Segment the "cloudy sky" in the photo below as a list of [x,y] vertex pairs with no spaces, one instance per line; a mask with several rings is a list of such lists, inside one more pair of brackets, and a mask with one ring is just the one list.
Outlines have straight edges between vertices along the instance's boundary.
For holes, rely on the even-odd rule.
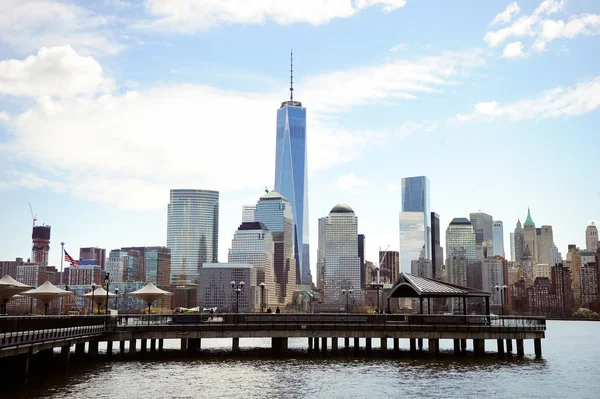
[[556,244],[564,254],[569,243],[585,246],[584,234],[588,221],[600,218],[600,194],[598,159],[600,112],[600,2],[593,0],[456,1],[384,0],[185,0],[105,1],[3,0],[0,4],[0,260],[30,256],[31,219],[28,201],[41,222],[52,226],[52,264],[60,265],[60,240],[74,257],[82,245],[110,248],[137,245],[166,245],[166,210],[170,188],[194,188],[221,191],[219,259],[225,261],[233,233],[241,221],[241,205],[254,203],[274,181],[276,109],[289,95],[289,51],[294,50],[295,96],[308,110],[309,212],[313,270],[316,262],[317,221],[339,202],[353,206],[367,242],[367,258],[376,262],[378,248],[398,249],[401,177],[427,175],[431,181],[431,208],[439,214],[444,230],[452,218],[482,210],[505,222],[505,249],[509,254],[508,233],[530,205],[535,223],[553,225]]

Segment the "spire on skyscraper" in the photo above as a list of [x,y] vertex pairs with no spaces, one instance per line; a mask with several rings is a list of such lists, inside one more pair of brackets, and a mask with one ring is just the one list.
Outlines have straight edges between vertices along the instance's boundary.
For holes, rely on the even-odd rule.
[[290,55],[290,101],[293,101],[293,58],[293,50],[291,50]]
[[525,221],[524,226],[535,226],[535,225],[530,214],[530,209],[528,206],[528,212],[527,217]]

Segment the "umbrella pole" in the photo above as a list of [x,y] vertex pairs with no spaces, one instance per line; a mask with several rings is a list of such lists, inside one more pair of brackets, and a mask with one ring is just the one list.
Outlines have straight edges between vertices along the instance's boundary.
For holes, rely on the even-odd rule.
[[45,316],[47,315],[48,311],[49,304],[47,303],[44,304],[45,310]]
[[148,326],[150,323],[150,316],[151,308],[151,304],[149,301],[148,306]]

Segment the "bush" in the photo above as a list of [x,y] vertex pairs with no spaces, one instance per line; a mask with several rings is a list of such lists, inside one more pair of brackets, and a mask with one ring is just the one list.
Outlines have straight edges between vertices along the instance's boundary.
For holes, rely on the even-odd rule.
[[587,308],[580,308],[572,315],[577,318],[592,319],[599,319],[599,314]]

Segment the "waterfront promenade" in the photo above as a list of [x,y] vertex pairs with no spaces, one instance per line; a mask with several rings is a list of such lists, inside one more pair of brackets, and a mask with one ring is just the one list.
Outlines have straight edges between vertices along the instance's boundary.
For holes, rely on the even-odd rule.
[[410,341],[410,353],[422,350],[427,342],[426,350],[433,355],[439,354],[439,340],[453,340],[455,354],[466,352],[467,340],[471,340],[474,353],[479,356],[485,353],[486,342],[493,341],[499,353],[512,352],[514,341],[517,356],[524,356],[523,340],[533,340],[535,355],[541,357],[541,341],[545,336],[546,322],[544,317],[515,317],[447,315],[420,315],[324,314],[275,314],[251,313],[247,314],[217,314],[212,317],[192,314],[158,315],[84,316],[7,317],[0,318],[0,360],[5,361],[15,360],[26,379],[30,363],[40,357],[52,355],[54,348],[60,348],[60,360],[66,368],[74,345],[74,355],[97,356],[99,342],[107,342],[107,354],[143,351],[162,351],[164,339],[180,339],[181,350],[196,354],[201,351],[203,339],[230,338],[232,351],[239,350],[239,338],[271,338],[273,352],[282,353],[287,351],[289,338],[306,338],[307,348],[318,351],[336,351],[340,346],[358,348],[360,338],[364,339],[364,349],[371,350],[372,340],[379,340],[380,352],[388,351],[390,355],[399,350],[399,340],[406,339]]

